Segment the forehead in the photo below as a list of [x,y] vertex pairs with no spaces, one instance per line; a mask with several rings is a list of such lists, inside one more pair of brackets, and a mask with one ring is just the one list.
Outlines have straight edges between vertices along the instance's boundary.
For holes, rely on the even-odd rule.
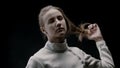
[[44,16],[43,14],[43,20],[46,20],[50,18],[55,16],[62,15],[62,14],[59,10],[55,9],[52,9],[48,10],[45,14]]

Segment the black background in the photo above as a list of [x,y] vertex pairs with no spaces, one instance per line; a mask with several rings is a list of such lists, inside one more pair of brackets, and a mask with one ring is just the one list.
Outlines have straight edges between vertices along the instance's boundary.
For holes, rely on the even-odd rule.
[[[5,26],[1,29],[3,29],[3,37],[6,37],[5,33],[7,33],[7,40],[5,39],[4,43],[8,45],[3,49],[2,48],[2,53],[1,53],[3,62],[2,66],[8,68],[25,68],[26,65],[30,56],[32,55],[42,47],[43,47],[45,42],[42,37],[39,27],[38,22],[38,14],[41,8],[47,5],[52,5],[57,6],[63,9],[63,10],[69,19],[76,25],[80,24],[80,22],[85,22],[98,23],[98,24],[100,27],[104,38],[110,51],[111,51],[116,68],[119,68],[120,63],[119,62],[120,58],[119,54],[119,25],[118,25],[120,21],[119,20],[119,7],[118,2],[113,2],[111,1],[107,2],[97,1],[99,2],[81,1],[67,1],[55,0],[57,1],[49,0],[34,0],[30,1],[18,0],[16,1],[5,1],[5,4],[2,6],[7,6],[2,10],[5,10],[5,14],[3,16],[5,17],[4,24]],[[97,58],[99,58],[98,52],[95,46],[93,45],[88,44],[84,42],[83,41],[83,46],[74,45],[74,44],[78,44],[77,39],[76,37],[72,36],[69,38],[68,39],[70,46],[74,46],[78,47],[82,49],[87,53],[88,53]],[[89,43],[90,42],[86,40],[86,42],[87,42]]]

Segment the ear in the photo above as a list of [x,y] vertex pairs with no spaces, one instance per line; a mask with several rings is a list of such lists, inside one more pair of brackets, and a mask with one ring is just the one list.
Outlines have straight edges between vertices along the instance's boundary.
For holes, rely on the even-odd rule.
[[48,33],[46,32],[44,27],[40,27],[40,29],[42,32],[42,33],[46,35]]

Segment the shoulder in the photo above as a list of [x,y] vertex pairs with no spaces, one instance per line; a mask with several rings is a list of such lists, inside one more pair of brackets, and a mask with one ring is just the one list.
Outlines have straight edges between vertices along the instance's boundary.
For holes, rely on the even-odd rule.
[[[30,57],[28,62],[26,68],[30,68],[28,67],[33,68],[41,67],[39,68],[41,68],[42,65],[43,67],[44,62],[46,59],[47,58],[48,58],[47,54],[48,56],[50,51],[47,49],[43,47],[44,48],[42,48],[35,53],[33,53],[35,54]],[[36,66],[37,66],[38,67],[36,67]]]
[[78,52],[83,50],[79,49],[81,48],[75,47],[69,47],[70,50],[74,51],[78,51]]
[[40,57],[44,55],[44,53],[42,53],[46,50],[43,48],[41,48],[41,49],[34,53],[29,59],[31,61],[35,61],[39,59]]
[[46,48],[42,48],[39,50],[30,57],[29,60],[30,61],[34,62],[43,61],[44,57],[49,54],[49,52]]
[[70,52],[79,57],[79,58],[84,60],[85,55],[86,53],[84,51],[77,47],[70,47],[69,50]]
[[84,51],[77,47],[69,47],[69,49],[75,53],[82,55],[83,55],[83,53]]
[[42,48],[36,52],[33,56],[34,57],[41,58],[49,54],[50,54],[50,50],[47,49],[43,47],[44,48]]
[[40,58],[38,61],[38,58],[34,56],[31,56],[29,59],[29,60],[25,68],[38,68],[38,67],[42,68],[43,66],[43,64],[40,60],[39,62]]

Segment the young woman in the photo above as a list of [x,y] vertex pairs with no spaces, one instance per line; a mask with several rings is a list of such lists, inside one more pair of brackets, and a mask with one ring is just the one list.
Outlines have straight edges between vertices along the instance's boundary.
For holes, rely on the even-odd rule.
[[[51,5],[47,5],[49,6],[44,7],[41,11],[39,15],[39,20],[40,28],[42,32],[47,38],[47,40],[48,40],[43,48],[42,48],[32,56],[30,58],[26,66],[26,68],[114,68],[114,65],[112,57],[108,48],[106,45],[105,40],[104,40],[99,27],[96,23],[94,24],[89,24],[87,28],[88,29],[84,29],[84,25],[87,25],[85,24],[84,24],[79,27],[77,27],[68,19],[60,8]],[[78,35],[79,40],[82,40],[82,37],[85,37],[89,39],[90,40],[94,40],[98,49],[100,55],[100,59],[97,59],[93,57],[92,56],[87,54],[83,51],[80,49],[76,47],[69,47],[68,42],[67,44],[67,39],[66,39],[70,34],[74,34]]]

